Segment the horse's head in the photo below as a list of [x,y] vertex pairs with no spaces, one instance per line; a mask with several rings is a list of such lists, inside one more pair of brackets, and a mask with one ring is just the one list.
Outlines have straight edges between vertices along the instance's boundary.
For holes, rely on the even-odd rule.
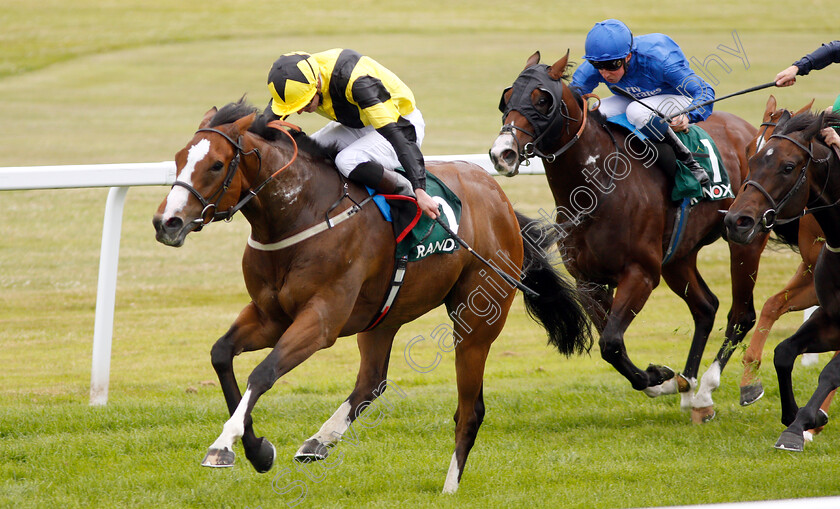
[[527,60],[525,68],[513,84],[503,92],[499,107],[503,115],[503,128],[488,153],[497,171],[504,176],[513,176],[517,174],[520,163],[536,155],[542,156],[541,147],[543,140],[558,134],[568,116],[565,112],[567,108],[563,100],[564,85],[562,81],[568,61],[569,52],[551,66],[539,64],[541,54],[537,51]]
[[814,144],[823,124],[823,115],[815,115],[809,112],[791,117],[788,111],[780,116],[776,130],[749,161],[750,174],[726,215],[724,221],[730,240],[744,244],[751,242],[760,232],[769,231],[775,223],[784,223],[799,217],[808,204],[809,190],[808,180],[815,180],[809,174],[820,170],[829,159],[831,150],[823,144]]
[[757,153],[772,135],[780,122],[782,122],[782,116],[786,114],[785,120],[793,115],[797,115],[810,110],[814,102],[814,99],[804,106],[792,114],[787,109],[777,109],[777,102],[774,96],[771,94],[768,99],[758,134],[755,139],[748,144],[746,148],[746,155],[748,159]]
[[230,123],[210,128],[211,122],[217,111],[215,107],[206,113],[191,141],[175,155],[177,178],[169,193],[160,205],[153,219],[157,240],[166,245],[179,247],[183,244],[188,233],[201,228],[215,219],[222,217],[236,205],[242,188],[241,172],[237,171],[242,158],[252,153],[242,148],[242,138],[255,118],[255,112]]

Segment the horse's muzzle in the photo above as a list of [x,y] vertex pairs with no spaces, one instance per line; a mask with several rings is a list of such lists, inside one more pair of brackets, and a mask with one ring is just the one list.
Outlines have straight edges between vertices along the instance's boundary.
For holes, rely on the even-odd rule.
[[731,210],[724,216],[724,222],[727,232],[727,238],[731,241],[740,244],[748,244],[752,242],[762,228],[762,224],[750,215],[740,212],[736,212]]
[[165,245],[173,247],[180,247],[184,244],[187,234],[196,229],[200,224],[194,221],[185,224],[182,218],[175,216],[170,217],[164,220],[162,214],[156,214],[153,218],[153,223],[156,233],[156,240]]
[[513,136],[507,132],[499,135],[489,151],[489,156],[497,172],[501,175],[511,177],[518,174],[520,161],[520,155],[516,149]]

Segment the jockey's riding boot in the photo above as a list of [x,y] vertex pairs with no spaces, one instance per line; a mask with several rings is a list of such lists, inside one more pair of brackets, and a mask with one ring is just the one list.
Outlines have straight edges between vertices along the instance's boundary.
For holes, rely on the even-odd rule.
[[397,194],[414,198],[415,194],[413,190],[413,187],[408,179],[396,171],[392,170],[385,170],[383,166],[375,162],[370,161],[361,163],[352,170],[348,176],[351,180],[367,186],[373,189],[378,193],[383,194]]
[[639,130],[644,134],[648,136],[653,136],[654,140],[666,143],[673,149],[677,160],[681,162],[687,167],[698,182],[703,186],[707,185],[710,181],[707,173],[694,158],[689,150],[680,140],[674,132],[663,119],[657,117],[653,117]]

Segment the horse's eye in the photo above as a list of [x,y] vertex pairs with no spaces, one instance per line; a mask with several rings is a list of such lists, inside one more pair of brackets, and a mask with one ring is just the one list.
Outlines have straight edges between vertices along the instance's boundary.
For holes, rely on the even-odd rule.
[[793,172],[795,168],[795,165],[791,163],[787,163],[783,165],[782,170],[784,174],[789,174]]
[[220,161],[216,161],[211,167],[210,170],[213,171],[219,171],[223,169],[224,165],[224,163]]

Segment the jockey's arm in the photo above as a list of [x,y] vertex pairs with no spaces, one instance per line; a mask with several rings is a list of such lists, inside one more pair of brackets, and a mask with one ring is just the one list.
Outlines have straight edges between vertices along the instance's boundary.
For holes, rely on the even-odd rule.
[[[664,76],[667,82],[671,84],[684,96],[691,98],[690,107],[715,99],[715,93],[714,89],[691,69],[686,62],[681,62],[670,66],[664,70]],[[711,113],[714,105],[710,104],[690,111],[686,114],[690,123],[694,123],[706,120]]]
[[438,215],[437,203],[425,192],[426,182],[424,158],[416,141],[416,134],[413,125],[402,117],[390,97],[380,80],[367,77],[356,79],[352,89],[352,94],[373,127],[391,144],[414,190],[420,209],[429,216],[435,219]]

